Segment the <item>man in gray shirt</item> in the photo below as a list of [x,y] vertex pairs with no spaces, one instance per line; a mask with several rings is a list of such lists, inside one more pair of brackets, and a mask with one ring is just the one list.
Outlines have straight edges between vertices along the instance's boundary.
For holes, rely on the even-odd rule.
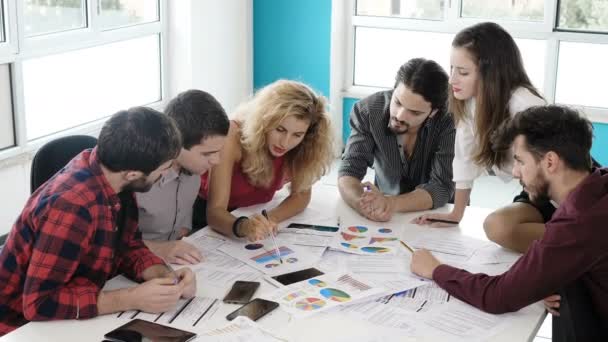
[[[454,156],[455,128],[452,116],[446,112],[448,92],[448,75],[436,62],[416,57],[401,66],[397,74],[394,89],[373,94],[355,104],[350,116],[351,133],[348,139],[339,170],[338,186],[342,199],[362,215],[373,221],[389,221],[395,212],[409,212],[441,207],[451,199],[454,193],[454,185],[452,181],[452,161]],[[361,182],[369,168],[373,166],[375,173],[375,184]]]
[[201,175],[219,162],[219,153],[224,144],[229,127],[229,120],[222,106],[211,94],[198,90],[189,90],[180,94],[168,104],[165,111],[168,116],[174,119],[182,136],[183,146],[173,165],[148,192],[136,194],[139,210],[139,223],[145,243],[150,250],[170,263],[183,264],[194,264],[200,262],[202,258],[201,252],[195,247],[181,239],[191,231],[192,227],[193,206],[199,191]]

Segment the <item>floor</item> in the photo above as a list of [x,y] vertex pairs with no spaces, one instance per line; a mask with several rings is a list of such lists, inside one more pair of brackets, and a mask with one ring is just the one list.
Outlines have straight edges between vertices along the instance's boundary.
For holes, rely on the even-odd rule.
[[[487,176],[478,178],[475,182],[471,196],[471,205],[480,207],[491,208],[498,208],[512,201],[513,197],[521,191],[521,187],[516,179],[506,184],[496,177]],[[550,342],[552,338],[551,321],[551,315],[548,315],[541,327],[533,342]],[[329,185],[337,185],[337,172],[339,161],[336,161],[332,166],[330,173],[322,178],[321,183]],[[373,181],[373,170],[369,169],[367,174],[365,180]]]

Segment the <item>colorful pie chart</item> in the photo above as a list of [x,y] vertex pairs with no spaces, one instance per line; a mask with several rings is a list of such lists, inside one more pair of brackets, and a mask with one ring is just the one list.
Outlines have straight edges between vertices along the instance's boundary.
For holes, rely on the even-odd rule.
[[309,279],[309,284],[310,284],[317,287],[325,287],[327,286],[326,283],[320,280],[316,279],[311,279],[310,281]]
[[390,250],[389,248],[379,247],[363,247],[362,246],[361,251],[369,253],[385,253],[390,252]]
[[325,288],[325,289],[320,290],[320,294],[326,298],[334,301],[341,302],[345,302],[350,301],[351,298],[350,295],[345,292],[338,289],[329,288]]
[[341,232],[341,237],[342,235],[343,240],[348,241],[354,240],[357,239],[361,239],[365,238],[363,236],[359,236],[350,234],[343,232]]
[[319,298],[314,298],[310,297],[299,301],[295,304],[296,308],[305,311],[310,311],[317,310],[325,306],[326,302],[323,300]]
[[352,232],[359,233],[364,233],[368,231],[368,228],[363,226],[351,226],[346,229]]
[[288,301],[290,301],[306,294],[304,293],[306,292],[300,291],[296,292],[294,292],[287,295],[288,296],[283,297],[283,300]]
[[359,247],[353,244],[342,242],[341,245],[346,248],[351,249],[358,249]]

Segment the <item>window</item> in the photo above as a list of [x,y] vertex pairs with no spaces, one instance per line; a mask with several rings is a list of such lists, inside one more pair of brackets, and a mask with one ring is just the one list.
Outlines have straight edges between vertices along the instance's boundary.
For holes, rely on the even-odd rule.
[[544,0],[494,0],[490,6],[487,0],[462,0],[461,17],[467,18],[493,19],[531,21],[542,22],[544,19]]
[[157,0],[100,0],[101,2],[100,20],[102,28],[112,28],[121,27],[156,21],[159,19],[158,2]]
[[406,18],[437,20],[443,19],[444,15],[444,0],[358,0],[356,9],[357,15],[378,16],[392,16]]
[[608,69],[605,62],[608,58],[608,1],[586,0],[495,0],[490,7],[487,0],[352,0],[337,3],[333,11],[339,10],[342,15],[334,16],[346,30],[333,30],[332,42],[338,41],[346,51],[344,67],[331,67],[332,88],[341,90],[344,97],[363,97],[382,88],[389,88],[393,86],[395,74],[400,66],[413,57],[423,57],[437,61],[448,72],[452,38],[460,30],[479,22],[494,21],[510,32],[521,52],[525,68],[532,82],[550,103],[561,103],[584,107],[593,121],[608,122],[608,101],[602,93],[603,88],[602,81],[608,78]]
[[[355,85],[378,87],[393,87],[396,73],[399,67],[409,59],[422,56],[437,61],[444,69],[449,70],[450,44],[454,34],[449,34],[429,32],[371,28],[365,27],[356,27],[355,45]],[[390,53],[378,53],[385,51],[387,42],[408,42],[408,44],[393,44]],[[433,41],[433,44],[424,44],[428,41]]]
[[3,3],[4,2],[0,1],[0,43],[3,42],[5,42],[4,24],[5,20],[4,19],[4,14]]
[[14,134],[13,113],[12,99],[10,83],[10,66],[7,64],[0,64],[0,122],[2,123],[0,126],[0,150],[15,146]]
[[586,31],[595,31],[608,32],[608,1],[586,0],[561,0],[559,8],[559,28]]
[[166,60],[164,10],[167,0],[0,0],[0,46],[0,160],[29,150],[55,135],[89,133],[99,130],[106,118],[120,110],[136,106],[149,106],[160,108],[164,102],[165,86],[162,71]]
[[53,1],[41,0],[24,0],[24,28],[25,36],[28,37],[82,28],[87,27],[86,16],[86,8],[84,0],[57,0]]
[[[582,105],[591,107],[608,108],[608,99],[606,96],[605,80],[608,79],[608,69],[605,62],[608,61],[608,45],[582,43],[562,42],[559,49],[559,58],[555,101],[559,103],[575,105]],[[582,59],[586,62],[581,63]]]
[[99,119],[136,104],[144,106],[161,100],[160,77],[160,56],[159,37],[155,35],[131,40],[24,61],[23,66],[25,113],[27,128],[27,139],[31,140],[72,127]]

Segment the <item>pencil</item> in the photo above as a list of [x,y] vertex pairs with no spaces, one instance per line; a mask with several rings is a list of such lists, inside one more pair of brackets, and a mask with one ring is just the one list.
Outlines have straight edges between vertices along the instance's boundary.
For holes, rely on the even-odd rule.
[[175,271],[171,265],[163,258],[161,258],[164,263],[164,265],[168,268],[172,275],[174,279],[174,285],[175,285],[179,282],[179,278],[175,272]]
[[459,224],[459,222],[457,221],[447,220],[441,219],[427,218],[426,220],[430,222],[435,222],[451,224]]
[[405,247],[412,253],[414,253],[414,250],[404,242],[401,240],[399,240],[401,244]]
[[[275,253],[279,259],[280,263],[283,264],[283,261],[276,241],[274,235],[275,234],[271,232],[271,238],[273,242],[275,249]],[[262,214],[267,220],[268,218],[267,211],[265,210],[266,209],[262,210]]]

